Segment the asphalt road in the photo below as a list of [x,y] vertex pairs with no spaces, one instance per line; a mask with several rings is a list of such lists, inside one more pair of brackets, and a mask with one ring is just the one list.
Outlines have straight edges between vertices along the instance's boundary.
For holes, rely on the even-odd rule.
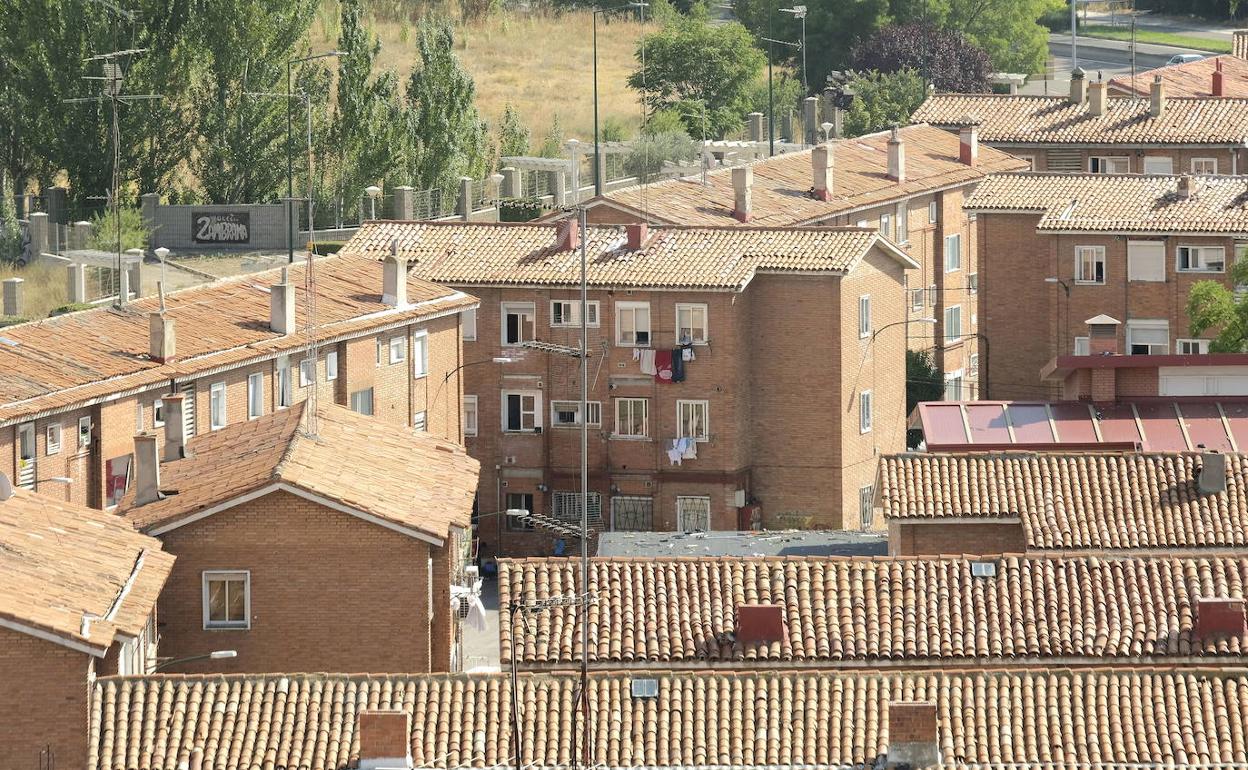
[[[1077,41],[1078,63],[1088,74],[1091,79],[1096,79],[1098,74],[1106,80],[1120,76],[1130,76],[1132,69],[1132,55],[1130,43],[1083,37],[1079,37]],[[1052,34],[1049,39],[1050,70],[1053,74],[1053,80],[1047,82],[1048,94],[1065,93],[1070,72],[1073,68],[1069,35]],[[1135,52],[1135,69],[1140,72],[1162,66],[1176,53],[1204,53],[1181,48],[1151,44],[1137,44]],[[1032,78],[1019,92],[1027,94],[1046,94],[1046,81],[1042,78]]]

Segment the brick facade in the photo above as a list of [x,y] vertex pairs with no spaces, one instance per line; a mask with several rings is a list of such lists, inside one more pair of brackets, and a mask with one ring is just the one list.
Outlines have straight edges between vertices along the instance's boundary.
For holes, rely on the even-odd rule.
[[889,525],[889,554],[895,556],[923,556],[957,554],[969,554],[978,555],[1027,552],[1027,542],[1021,521],[996,522],[961,522],[957,521],[923,522],[891,521]]
[[1194,159],[1215,159],[1218,174],[1244,173],[1245,157],[1243,151],[1222,147],[1202,149],[1191,149],[1178,147],[1126,148],[1120,145],[1106,145],[1091,147],[1060,147],[1052,145],[1039,145],[1029,146],[986,143],[990,145],[1032,162],[1032,171],[1068,171],[1071,159],[1077,157],[1079,161],[1078,171],[1089,172],[1091,159],[1097,157],[1126,158],[1130,168],[1120,173],[1146,173],[1144,165],[1146,158],[1169,158],[1171,163],[1169,174],[1196,173]]
[[[93,670],[94,660],[90,655],[16,631],[0,628],[0,770],[29,770],[42,767],[53,767],[59,770],[76,770],[87,767],[87,730],[89,718],[89,679]],[[41,752],[53,760],[53,764],[40,764]]]

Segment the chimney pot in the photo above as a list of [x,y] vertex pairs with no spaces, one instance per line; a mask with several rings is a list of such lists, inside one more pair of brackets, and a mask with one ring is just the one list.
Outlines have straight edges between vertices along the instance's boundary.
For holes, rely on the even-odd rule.
[[184,415],[185,404],[183,395],[179,393],[171,393],[162,397],[165,436],[164,453],[164,461],[169,462],[181,459],[188,455],[186,441]]
[[1191,197],[1192,191],[1192,177],[1188,174],[1184,174],[1179,177],[1177,189],[1177,194],[1180,199],[1187,199]]
[[149,358],[160,363],[165,363],[173,360],[176,356],[176,324],[174,319],[162,312],[150,312],[149,317]]
[[627,245],[628,251],[637,251],[642,249],[648,234],[648,225],[644,222],[626,224]]
[[905,181],[905,148],[898,125],[894,125],[887,144],[888,152],[888,178],[900,183]]
[[358,719],[359,757],[359,770],[389,770],[414,767],[410,751],[411,735],[410,717],[406,712],[398,711],[365,710],[360,712]]
[[1079,105],[1086,101],[1087,95],[1087,82],[1084,71],[1080,68],[1076,68],[1071,75],[1068,101],[1073,104]]
[[1090,84],[1089,91],[1089,111],[1091,115],[1102,116],[1105,114],[1107,107],[1107,85],[1102,81],[1098,81]]
[[752,167],[745,165],[732,168],[732,179],[734,190],[734,205],[733,216],[740,222],[748,222],[751,216],[752,198]]
[[1224,75],[1222,71],[1222,61],[1219,59],[1215,61],[1215,70],[1212,75],[1212,85],[1211,92],[1214,97],[1224,97]]
[[937,704],[929,701],[919,702],[892,702],[888,704],[888,740],[887,767],[907,765],[913,768],[931,767],[940,764],[938,733]]
[[160,500],[159,487],[160,481],[159,460],[157,444],[157,436],[153,433],[139,433],[134,437],[135,471],[136,490],[135,499],[135,504],[140,506]]
[[578,218],[574,215],[562,220],[558,223],[556,233],[556,250],[561,251],[574,251],[580,247],[580,231]]
[[1164,84],[1161,75],[1155,75],[1150,88],[1150,108],[1149,112],[1151,117],[1160,117],[1164,110],[1166,101]]
[[959,159],[961,163],[970,166],[976,166],[978,155],[978,126],[976,122],[968,117],[964,122],[959,132],[960,138]]
[[295,295],[294,288],[289,282],[288,270],[283,267],[280,283],[270,286],[270,328],[273,332],[284,335],[292,334],[295,330]]
[[833,176],[834,166],[833,146],[827,142],[818,145],[813,149],[812,156],[813,188],[815,198],[822,201],[827,201],[831,198],[834,182]]
[[407,265],[406,260],[392,253],[383,260],[383,284],[382,303],[391,307],[403,307],[407,305]]

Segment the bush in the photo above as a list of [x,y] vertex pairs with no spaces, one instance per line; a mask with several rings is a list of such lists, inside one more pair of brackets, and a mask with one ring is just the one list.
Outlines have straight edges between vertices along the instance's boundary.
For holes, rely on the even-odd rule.
[[[149,240],[149,234],[143,222],[141,211],[137,208],[124,207],[120,209],[122,251],[137,248],[146,250]],[[117,219],[110,207],[108,210],[93,217],[91,235],[86,248],[109,252],[115,252],[117,248]]]
[[646,183],[660,176],[666,162],[686,164],[698,158],[700,147],[684,131],[657,133],[648,132],[635,141],[623,163],[628,176],[637,177],[639,182]]
[[0,328],[14,325],[28,321],[29,319],[17,316],[10,316],[0,315]]
[[540,201],[535,198],[505,198],[498,201],[499,221],[506,222],[526,222],[537,218],[542,215],[544,210]]
[[53,309],[48,316],[56,316],[74,312],[92,309],[94,305],[87,303],[68,303]]

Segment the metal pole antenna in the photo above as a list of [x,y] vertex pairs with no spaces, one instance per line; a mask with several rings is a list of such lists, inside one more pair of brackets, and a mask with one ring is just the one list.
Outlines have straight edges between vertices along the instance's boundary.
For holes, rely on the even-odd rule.
[[[774,44],[769,40],[767,55],[768,59],[768,122],[769,158],[775,155],[774,118],[774,98],[772,74],[772,61],[774,57]],[[772,27],[772,12],[769,8],[769,23],[768,34],[769,38],[774,38],[774,33]]]
[[287,61],[286,97],[287,134],[286,141],[286,151],[288,170],[288,187],[286,211],[288,219],[287,224],[288,260],[289,265],[294,263],[294,227],[293,163],[292,144],[293,124],[292,109],[290,101],[292,94],[292,61]]
[[1071,67],[1072,71],[1078,67],[1077,40],[1077,0],[1070,0],[1070,24],[1071,46],[1072,63]]
[[589,236],[587,229],[587,209],[582,206],[578,211],[580,235],[580,312],[581,328],[580,351],[580,421],[581,527],[581,575],[580,598],[582,650],[580,689],[584,716],[584,724],[582,730],[584,767],[590,766],[590,732],[588,688],[589,641],[589,566],[588,545],[589,537],[588,514],[588,434],[587,411],[588,386],[587,333],[587,243]]
[[597,31],[598,10],[594,10],[592,14],[593,40],[593,101],[594,123],[594,182],[595,196],[602,196],[602,190],[599,128],[598,74]]

